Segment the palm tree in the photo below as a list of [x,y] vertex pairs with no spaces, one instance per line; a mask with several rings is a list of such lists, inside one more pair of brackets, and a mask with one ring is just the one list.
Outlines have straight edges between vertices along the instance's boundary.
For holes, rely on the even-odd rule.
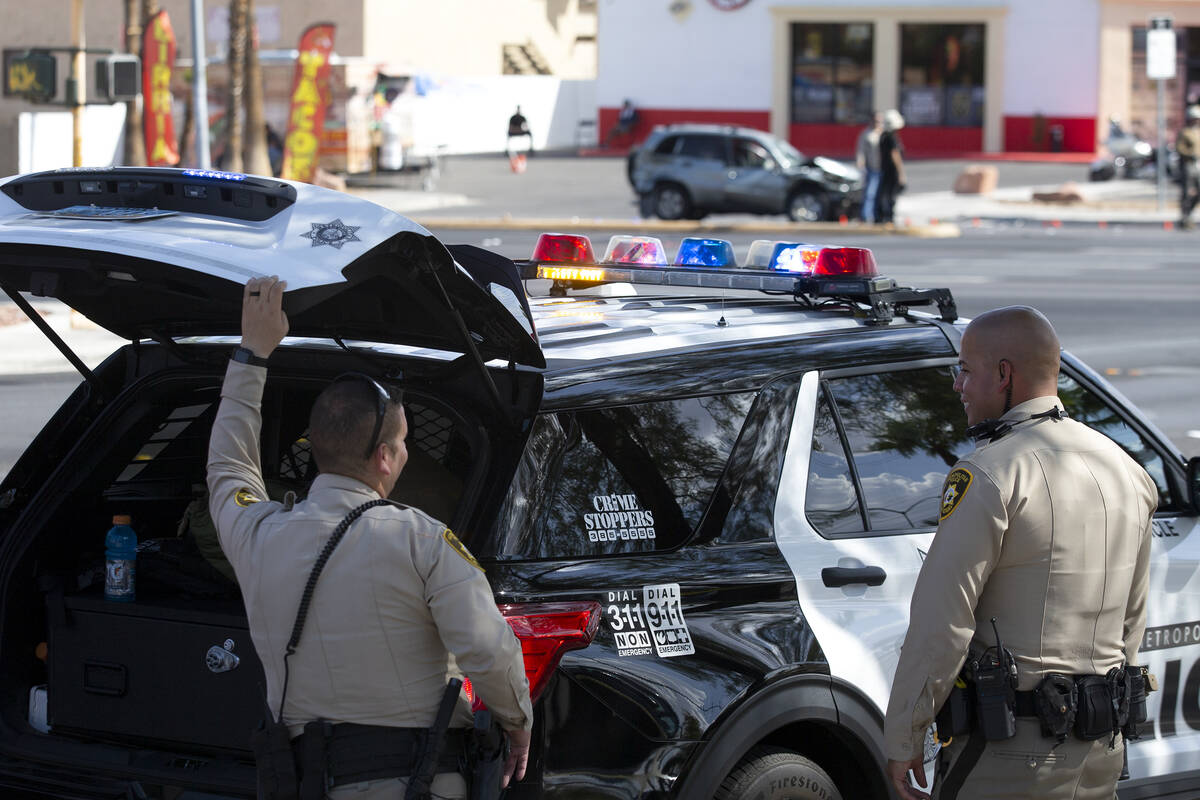
[[[143,167],[146,163],[145,143],[141,100],[136,98],[126,102],[126,112],[124,150],[124,164]],[[143,0],[125,0],[125,43],[127,52],[141,57],[144,13],[141,8]]]
[[225,151],[227,158],[224,168],[234,172],[242,172],[244,168],[243,155],[245,128],[245,118],[243,114],[243,101],[245,90],[249,0],[231,0],[229,14],[228,99],[226,106],[227,140]]
[[245,170],[250,173],[270,176],[272,172],[267,146],[262,76],[258,56],[258,42],[257,31],[254,25],[254,0],[244,0],[246,8],[246,27],[252,33],[245,49],[245,91],[244,95],[245,109]]

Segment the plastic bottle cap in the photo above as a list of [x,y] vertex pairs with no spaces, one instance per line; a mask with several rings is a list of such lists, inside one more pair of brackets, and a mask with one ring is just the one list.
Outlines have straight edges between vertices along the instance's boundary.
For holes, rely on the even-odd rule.
[[114,515],[111,522],[115,525],[127,525],[131,524],[131,515]]

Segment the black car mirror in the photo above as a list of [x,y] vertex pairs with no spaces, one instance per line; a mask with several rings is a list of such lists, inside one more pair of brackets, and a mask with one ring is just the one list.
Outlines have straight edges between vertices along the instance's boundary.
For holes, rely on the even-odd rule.
[[1187,462],[1186,477],[1186,482],[1188,498],[1191,508],[1200,514],[1200,457],[1193,457]]

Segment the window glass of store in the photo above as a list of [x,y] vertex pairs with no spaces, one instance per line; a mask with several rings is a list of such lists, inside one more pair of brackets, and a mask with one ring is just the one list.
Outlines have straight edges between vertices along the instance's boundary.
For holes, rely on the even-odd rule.
[[901,38],[900,111],[909,126],[981,127],[983,123],[985,25],[901,24],[900,29]]
[[610,555],[670,549],[682,543],[698,525],[717,486],[754,399],[753,392],[541,415],[536,421],[523,458],[496,523],[497,556],[521,559]]
[[791,121],[797,123],[827,123],[860,124],[869,120],[873,101],[873,23],[797,23],[792,25],[792,70]]

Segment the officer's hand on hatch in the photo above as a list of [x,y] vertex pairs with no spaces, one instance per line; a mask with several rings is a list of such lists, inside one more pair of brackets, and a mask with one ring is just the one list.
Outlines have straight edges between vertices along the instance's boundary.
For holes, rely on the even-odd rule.
[[282,296],[287,284],[276,276],[249,279],[244,288],[241,325],[242,331],[241,344],[259,357],[267,358],[279,344],[289,330],[288,318],[282,309]]
[[911,769],[917,781],[920,785],[928,785],[925,774],[924,765],[920,756],[908,762],[889,760],[887,764],[887,773],[898,796],[904,800],[928,800],[930,795],[913,787],[908,778],[908,774]]
[[509,748],[501,780],[501,788],[506,788],[510,782],[510,778],[513,782],[521,780],[525,775],[531,739],[531,732],[527,730],[506,730],[505,733],[508,738]]

